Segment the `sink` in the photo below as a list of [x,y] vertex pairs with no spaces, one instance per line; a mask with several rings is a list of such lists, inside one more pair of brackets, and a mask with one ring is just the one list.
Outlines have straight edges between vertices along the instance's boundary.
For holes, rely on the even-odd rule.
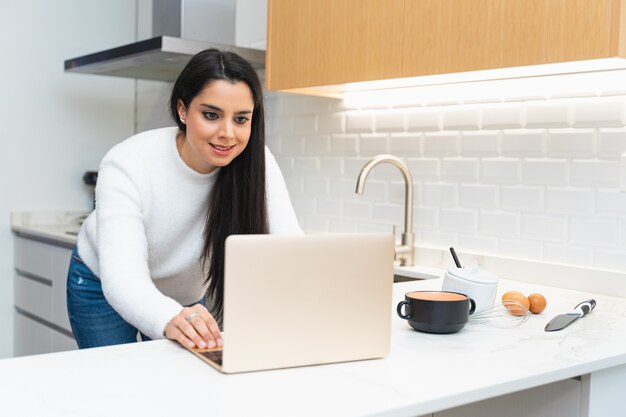
[[416,280],[438,279],[443,277],[445,271],[441,269],[434,268],[423,266],[415,265],[413,266],[394,266],[394,282],[402,282]]

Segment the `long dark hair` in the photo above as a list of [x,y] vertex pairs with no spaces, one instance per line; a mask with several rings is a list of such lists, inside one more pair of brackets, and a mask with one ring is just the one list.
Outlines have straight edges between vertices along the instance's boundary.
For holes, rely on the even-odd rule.
[[170,113],[181,131],[186,132],[186,127],[179,118],[177,107],[180,99],[187,109],[191,102],[205,87],[218,80],[224,80],[230,82],[244,82],[251,89],[254,105],[250,138],[245,150],[229,164],[220,168],[208,201],[204,233],[204,245],[200,260],[206,273],[205,283],[209,283],[206,296],[211,312],[218,322],[222,321],[223,308],[225,239],[232,234],[267,234],[269,229],[267,211],[265,177],[265,121],[262,88],[256,72],[248,62],[235,53],[212,49],[208,49],[193,56],[174,83],[170,101]]

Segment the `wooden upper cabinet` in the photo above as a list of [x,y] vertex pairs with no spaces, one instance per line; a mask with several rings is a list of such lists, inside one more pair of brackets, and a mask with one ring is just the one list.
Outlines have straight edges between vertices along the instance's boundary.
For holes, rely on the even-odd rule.
[[626,0],[269,0],[268,21],[268,40],[266,58],[266,86],[272,90],[284,90],[324,95],[340,92],[346,83],[500,68],[626,56]]
[[617,56],[621,0],[405,0],[404,47],[403,76],[415,76],[583,60]]
[[402,48],[404,13],[404,0],[268,0],[268,38],[266,56],[266,86],[272,90],[289,89],[352,82],[402,77]]

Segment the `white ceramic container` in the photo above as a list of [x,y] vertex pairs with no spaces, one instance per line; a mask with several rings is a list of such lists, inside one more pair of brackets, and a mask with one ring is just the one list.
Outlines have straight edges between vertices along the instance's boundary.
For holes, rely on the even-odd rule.
[[474,299],[476,306],[476,312],[491,307],[494,305],[497,288],[498,280],[497,276],[476,266],[472,267],[464,268],[450,267],[444,275],[442,290],[456,292],[465,294]]

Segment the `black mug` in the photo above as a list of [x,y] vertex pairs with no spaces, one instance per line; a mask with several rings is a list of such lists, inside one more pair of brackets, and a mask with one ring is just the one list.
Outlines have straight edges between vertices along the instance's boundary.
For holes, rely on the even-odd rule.
[[[445,334],[457,332],[462,329],[469,319],[469,315],[473,314],[476,308],[476,302],[465,294],[445,291],[416,291],[405,294],[405,300],[400,302],[397,307],[397,313],[403,319],[408,320],[411,327],[421,332],[441,334]],[[404,306],[405,308],[405,314],[401,313]]]

